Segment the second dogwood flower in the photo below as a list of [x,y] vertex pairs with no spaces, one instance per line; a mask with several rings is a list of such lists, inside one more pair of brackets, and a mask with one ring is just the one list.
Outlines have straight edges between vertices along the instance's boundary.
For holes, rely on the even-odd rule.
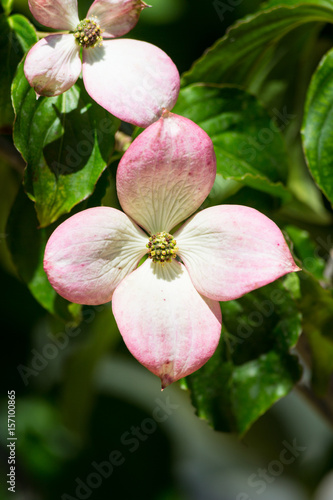
[[[134,27],[138,20],[140,13],[147,5],[140,0],[95,0],[88,12],[86,18],[80,21],[78,15],[77,0],[29,0],[29,7],[36,20],[47,27],[70,31],[63,34],[51,34],[35,44],[29,52],[25,61],[24,70],[27,79],[38,95],[53,96],[61,94],[74,85],[82,70],[86,90],[94,100],[112,114],[125,121],[145,128],[161,116],[163,108],[172,109],[178,97],[180,83],[178,70],[170,58],[161,50],[152,44],[130,39],[114,39],[125,34]],[[82,63],[79,55],[82,49]]]

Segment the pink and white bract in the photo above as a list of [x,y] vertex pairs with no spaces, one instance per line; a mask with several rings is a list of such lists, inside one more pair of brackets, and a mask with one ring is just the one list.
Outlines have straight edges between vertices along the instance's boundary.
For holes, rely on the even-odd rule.
[[[53,34],[42,39],[32,47],[27,56],[24,66],[24,71],[27,79],[38,95],[49,96],[58,96],[74,85],[82,70],[86,90],[94,100],[108,111],[123,120],[145,128],[161,116],[163,108],[172,109],[178,97],[180,83],[178,70],[170,58],[160,49],[149,43],[128,39],[113,39],[127,33],[137,23],[141,10],[147,6],[142,0],[95,0],[88,12],[85,20],[79,21],[76,0],[29,0],[29,7],[36,20],[46,26],[62,30],[69,30],[69,34]],[[82,47],[82,64],[79,56]]]
[[[287,273],[298,270],[280,230],[272,221],[258,211],[244,206],[228,205],[217,206],[200,211],[173,233],[173,229],[197,210],[210,192],[216,176],[216,162],[212,142],[203,130],[188,119],[166,112],[161,118],[149,127],[134,141],[121,160],[117,174],[117,189],[120,203],[125,213],[106,207],[93,208],[74,215],[58,227],[49,239],[45,253],[44,268],[52,285],[59,294],[71,301],[95,305],[112,300],[113,312],[124,341],[131,352],[142,364],[161,378],[163,387],[197,370],[212,356],[219,342],[222,321],[219,301],[235,299],[250,291],[267,284]],[[138,267],[139,262],[146,253],[150,257]]]

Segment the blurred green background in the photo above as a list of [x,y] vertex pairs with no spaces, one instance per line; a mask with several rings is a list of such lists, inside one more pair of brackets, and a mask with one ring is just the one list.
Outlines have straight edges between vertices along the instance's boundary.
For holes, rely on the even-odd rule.
[[[16,275],[6,247],[6,220],[22,179],[24,164],[5,136],[0,136],[0,276],[3,294],[0,304],[3,338],[3,375],[1,379],[1,473],[0,498],[22,500],[91,499],[200,500],[333,500],[333,434],[324,418],[296,391],[278,403],[258,421],[241,441],[233,436],[215,432],[195,416],[187,393],[176,384],[161,393],[159,380],[142,367],[127,351],[118,332],[109,305],[84,309],[82,323],[77,327],[59,322],[47,314],[32,297],[26,287]],[[229,2],[228,6],[240,4],[227,10],[223,20],[215,8],[223,3],[204,0],[151,0],[152,8],[144,10],[138,24],[129,36],[154,43],[168,53],[182,72],[225,32],[226,28],[236,20],[257,9],[260,1]],[[10,389],[16,391],[16,494],[7,491],[7,393]],[[26,1],[14,2],[14,12],[22,13],[32,20]],[[91,3],[81,0],[79,6],[82,18]],[[280,456],[288,456],[289,463],[282,463]]]

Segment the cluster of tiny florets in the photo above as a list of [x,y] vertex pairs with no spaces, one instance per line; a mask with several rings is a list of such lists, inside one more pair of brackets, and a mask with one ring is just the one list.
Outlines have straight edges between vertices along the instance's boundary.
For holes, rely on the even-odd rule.
[[103,31],[94,19],[85,19],[80,22],[73,33],[77,43],[84,48],[95,47],[102,44],[102,33]]
[[149,241],[146,246],[148,249],[148,257],[155,262],[163,263],[170,262],[176,257],[176,253],[178,249],[176,245],[176,241],[173,236],[168,233],[164,232],[160,232],[153,235],[149,238]]

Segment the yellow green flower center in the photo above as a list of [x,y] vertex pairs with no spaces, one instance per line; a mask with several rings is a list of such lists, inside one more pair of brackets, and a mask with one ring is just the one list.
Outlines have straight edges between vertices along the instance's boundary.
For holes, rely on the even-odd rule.
[[102,35],[103,31],[98,24],[96,20],[92,18],[93,19],[85,19],[80,22],[73,33],[77,43],[83,48],[96,47],[97,45],[101,45],[102,41]]
[[168,233],[164,232],[160,232],[149,237],[149,241],[146,246],[148,249],[148,257],[154,261],[152,262],[158,262],[162,264],[173,261],[171,260],[176,257],[176,253],[178,250],[176,241],[173,236]]

